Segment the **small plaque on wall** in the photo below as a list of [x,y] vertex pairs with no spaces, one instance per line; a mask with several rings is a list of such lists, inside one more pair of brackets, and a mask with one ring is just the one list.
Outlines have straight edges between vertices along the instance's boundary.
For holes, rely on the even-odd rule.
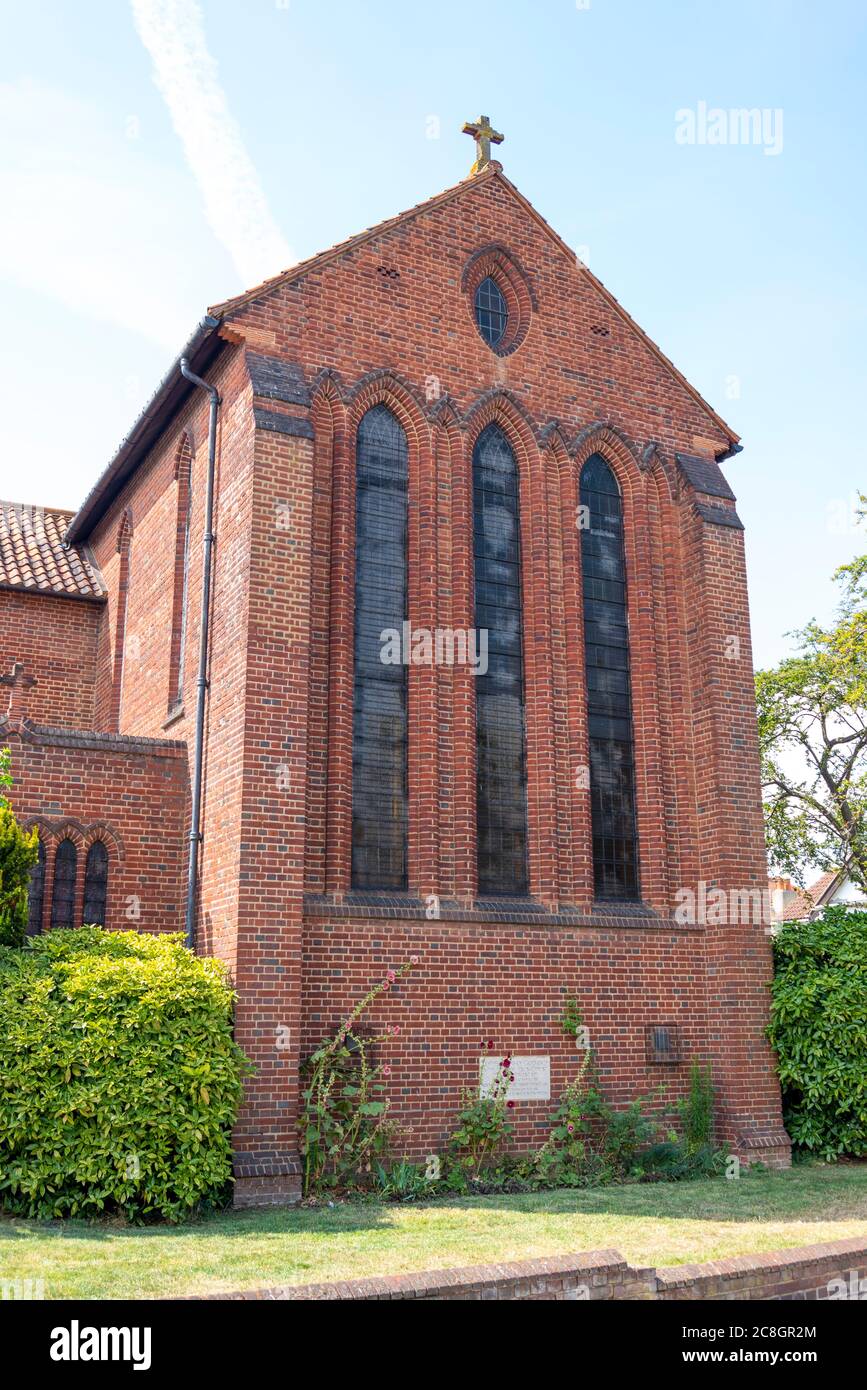
[[[508,1098],[515,1101],[550,1100],[550,1056],[534,1055],[536,1056],[512,1056],[510,1060],[510,1070],[514,1075],[515,1080],[509,1084]],[[480,1059],[480,1094],[485,1095],[490,1091],[501,1065],[501,1058],[487,1056]]]

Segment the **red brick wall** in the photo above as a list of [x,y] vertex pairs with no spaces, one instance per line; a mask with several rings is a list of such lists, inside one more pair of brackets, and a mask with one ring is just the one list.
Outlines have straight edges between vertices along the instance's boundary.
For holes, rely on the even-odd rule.
[[[683,1021],[685,1055],[709,1055],[715,1062],[726,1142],[783,1158],[779,1097],[763,1035],[772,958],[763,927],[673,929],[669,920],[683,888],[762,884],[764,872],[742,533],[730,526],[730,504],[692,486],[674,456],[680,451],[710,461],[730,443],[721,426],[531,210],[496,177],[483,176],[423,213],[228,312],[225,348],[208,373],[221,393],[211,660],[198,944],[231,962],[239,989],[238,1038],[258,1065],[237,1133],[238,1171],[260,1198],[296,1184],[297,1060],[382,971],[419,945],[424,973],[399,992],[406,1025],[394,1059],[405,1073],[395,1117],[416,1127],[413,1152],[440,1141],[475,1070],[479,1039],[554,1056],[555,1089],[574,1062],[556,1025],[565,988],[579,993],[608,1087],[623,1098],[654,1082],[644,1062],[644,1023]],[[368,904],[344,913],[350,866],[355,433],[364,410],[383,400],[408,434],[410,478],[410,618],[414,626],[472,626],[471,461],[474,438],[495,419],[511,439],[520,472],[532,898],[549,916],[506,921],[469,911],[475,894],[475,690],[467,668],[409,668],[410,901],[435,893],[446,900],[448,923]],[[97,727],[110,727],[114,700],[123,733],[163,736],[177,648],[178,451],[187,435],[192,456],[192,529],[183,711],[169,725],[172,738],[191,738],[199,610],[208,396],[196,390],[89,538],[110,592],[97,655]],[[623,489],[636,748],[637,809],[644,909],[631,925],[593,913],[589,798],[575,780],[587,757],[577,491],[581,464],[596,449],[606,456]],[[510,356],[496,356],[477,334],[462,278],[476,251],[505,244],[526,287],[527,336]],[[125,660],[117,660],[120,525],[127,514],[131,525]],[[297,393],[254,392],[250,353],[267,356],[298,383]],[[537,1114],[519,1117],[521,1138],[531,1139]],[[741,641],[736,661],[726,655],[731,634]]]
[[[26,676],[35,676],[36,684],[27,688],[27,706],[30,717],[36,721],[83,729],[94,727],[97,634],[104,607],[101,603],[53,596],[39,593],[28,594],[0,588],[0,674],[7,674],[16,662],[23,664]],[[0,686],[0,714],[6,713],[8,691]]]
[[109,856],[107,927],[151,931],[183,929],[184,835],[187,812],[186,753],[182,744],[61,731],[36,725],[20,727],[0,720],[0,745],[9,745],[12,754],[13,806],[22,824],[37,824],[46,847],[46,890],[43,925],[49,926],[54,857],[58,841],[69,833],[79,847],[75,921],[81,922],[86,848],[94,838],[104,839]]
[[[303,1051],[308,1054],[332,1031],[373,984],[416,954],[420,965],[377,1001],[364,1026],[379,1034],[386,1023],[399,1025],[400,1036],[382,1045],[378,1057],[393,1068],[388,1087],[392,1115],[406,1130],[396,1141],[396,1151],[418,1158],[442,1152],[454,1126],[462,1089],[478,1085],[480,1055],[507,1055],[550,1054],[552,1100],[574,1079],[584,1055],[560,1026],[567,993],[578,999],[603,1088],[612,1100],[623,1101],[666,1084],[672,1102],[684,1092],[690,1057],[706,1055],[704,939],[701,930],[650,923],[625,926],[479,921],[406,921],[364,916],[359,908],[349,917],[306,918],[304,940]],[[518,1101],[510,1115],[516,1149],[538,1146],[547,1136],[551,1101]],[[684,1062],[677,1066],[647,1065],[646,1027],[661,1022],[678,1025]]]

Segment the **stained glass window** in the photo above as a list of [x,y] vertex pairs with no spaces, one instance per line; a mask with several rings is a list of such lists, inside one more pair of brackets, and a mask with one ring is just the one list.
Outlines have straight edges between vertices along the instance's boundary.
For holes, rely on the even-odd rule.
[[488,671],[476,676],[478,892],[482,895],[518,895],[527,893],[527,822],[521,586],[517,463],[507,439],[499,426],[491,423],[479,436],[473,454],[475,607],[478,651],[482,632],[488,631]]
[[28,916],[27,935],[33,935],[40,934],[42,927],[45,885],[46,855],[44,843],[40,837],[38,844],[38,858],[31,870],[28,893]]
[[476,319],[481,335],[491,347],[496,347],[504,336],[508,317],[506,304],[503,294],[494,279],[488,276],[480,282],[475,295],[475,307]]
[[358,429],[356,469],[356,548],[354,654],[352,871],[353,889],[402,890],[407,884],[407,667],[402,661],[382,660],[395,654],[383,635],[391,631],[402,635],[407,613],[407,547],[408,455],[406,438],[400,423],[385,405],[377,405],[365,414]]
[[604,457],[594,453],[585,463],[580,478],[580,499],[590,523],[581,530],[585,656],[587,687],[595,896],[600,899],[636,900],[639,895],[639,874],[635,811],[635,784],[622,505],[619,487]]
[[108,873],[108,855],[106,847],[101,840],[95,840],[89,847],[85,865],[83,922],[89,925],[105,925],[106,917]]
[[55,858],[51,913],[51,927],[56,928],[73,927],[74,917],[77,864],[77,851],[75,843],[71,839],[67,838],[62,840],[58,846]]

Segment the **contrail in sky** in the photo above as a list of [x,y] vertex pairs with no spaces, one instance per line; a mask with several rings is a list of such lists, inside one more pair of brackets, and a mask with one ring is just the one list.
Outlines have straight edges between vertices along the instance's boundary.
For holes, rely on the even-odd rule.
[[295,258],[272,216],[256,172],[220,83],[217,64],[207,47],[202,10],[195,0],[130,0],[137,31],[152,60],[156,84],[167,105],[188,164],[201,191],[209,225],[230,255],[246,287],[291,265]]

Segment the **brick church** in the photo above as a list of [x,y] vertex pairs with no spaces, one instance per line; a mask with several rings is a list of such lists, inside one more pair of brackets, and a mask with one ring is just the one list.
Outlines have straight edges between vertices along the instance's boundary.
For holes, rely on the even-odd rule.
[[[18,817],[39,829],[40,853],[30,890],[30,932],[90,922],[154,932],[186,930],[195,949],[227,960],[238,995],[236,1037],[256,1066],[235,1135],[236,1203],[277,1202],[298,1195],[298,1064],[383,973],[416,954],[420,965],[386,997],[381,1017],[401,1027],[387,1047],[393,1115],[405,1129],[398,1146],[415,1158],[443,1149],[464,1088],[478,1084],[480,1043],[542,1062],[556,1098],[581,1060],[561,1021],[566,995],[577,997],[604,1089],[617,1102],[664,1084],[681,1096],[693,1057],[713,1062],[720,1141],[744,1159],[784,1166],[790,1153],[765,1029],[772,958],[765,914],[725,910],[767,887],[742,526],[721,464],[741,449],[737,437],[503,173],[489,146],[500,139],[486,118],[467,128],[478,146],[472,173],[455,186],[209,310],[75,515],[34,503],[0,503],[0,746],[10,746]],[[545,1081],[513,1110],[518,1141],[537,1144],[551,1108]]]

